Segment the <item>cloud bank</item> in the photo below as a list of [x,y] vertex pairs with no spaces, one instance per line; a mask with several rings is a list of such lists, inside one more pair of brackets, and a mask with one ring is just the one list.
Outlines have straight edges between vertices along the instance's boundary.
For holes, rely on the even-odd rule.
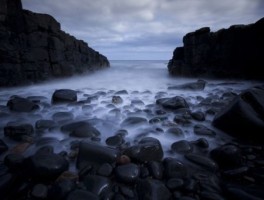
[[129,60],[142,59],[160,59],[167,60],[171,58],[174,47],[182,45],[182,37],[187,33],[208,25],[213,30],[217,30],[221,28],[227,28],[231,25],[236,24],[244,24],[253,23],[263,16],[264,4],[264,0],[209,0],[142,0],[138,1],[132,0],[98,0],[94,1],[90,0],[47,0],[43,1],[37,0],[22,0],[24,9],[28,9],[40,13],[47,13],[55,17],[61,23],[62,29],[80,39],[84,40],[92,47],[104,54],[111,60],[116,60],[125,59]]

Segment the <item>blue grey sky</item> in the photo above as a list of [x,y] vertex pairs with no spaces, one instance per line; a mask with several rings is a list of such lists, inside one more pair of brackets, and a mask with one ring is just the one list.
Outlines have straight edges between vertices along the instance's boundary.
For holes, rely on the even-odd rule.
[[264,0],[41,0],[22,0],[24,9],[40,13],[46,13],[51,15],[60,22],[63,30],[88,43],[88,45],[106,56],[111,60],[169,60],[172,56],[173,50],[178,46],[182,46],[182,38],[186,33],[194,31],[202,27],[208,26],[214,31],[223,28],[227,28],[231,25],[236,24],[246,24],[253,23],[264,16]]

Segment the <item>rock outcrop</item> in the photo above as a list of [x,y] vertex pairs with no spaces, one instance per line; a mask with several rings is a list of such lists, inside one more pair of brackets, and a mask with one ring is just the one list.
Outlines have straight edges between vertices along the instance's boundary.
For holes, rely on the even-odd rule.
[[202,28],[193,32],[186,34],[183,39],[184,47],[177,47],[174,51],[173,56],[168,65],[169,74],[195,77],[200,76],[205,76],[221,78],[234,78],[257,79],[263,79],[264,73],[262,69],[264,64],[263,56],[264,58],[264,18],[263,18],[253,24],[247,25],[234,25],[227,29],[222,29],[216,32],[211,32],[209,27]]
[[60,24],[51,16],[46,14],[38,14],[27,10],[23,10],[21,0],[0,0],[0,82],[0,86],[11,86],[25,84],[32,82],[36,82],[54,77],[61,77],[70,76],[74,74],[81,73],[109,66],[109,63],[106,57],[100,54],[88,46],[88,44],[81,40],[79,40],[61,30]]

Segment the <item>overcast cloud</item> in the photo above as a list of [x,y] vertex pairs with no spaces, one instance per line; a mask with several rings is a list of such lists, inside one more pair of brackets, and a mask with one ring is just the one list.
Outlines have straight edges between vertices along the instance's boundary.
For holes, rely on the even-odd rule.
[[223,28],[227,28],[231,25],[236,24],[244,24],[253,23],[263,17],[264,5],[264,0],[22,0],[24,8],[36,12],[49,14],[56,18],[61,24],[62,29],[79,39],[86,41],[91,47],[105,55],[111,60],[115,60],[126,59],[130,60],[141,59],[161,59],[167,60],[172,57],[172,53],[176,46],[182,46],[182,37],[187,33],[208,25],[214,31]]

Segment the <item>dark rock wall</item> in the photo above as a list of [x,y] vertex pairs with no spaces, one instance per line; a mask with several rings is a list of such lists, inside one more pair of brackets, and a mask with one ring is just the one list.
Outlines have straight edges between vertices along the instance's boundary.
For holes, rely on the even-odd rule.
[[246,25],[234,25],[227,29],[222,29],[216,32],[210,32],[210,28],[207,27],[199,29],[194,32],[186,34],[183,39],[184,46],[176,48],[173,54],[173,58],[169,62],[168,67],[170,74],[175,75],[192,76],[190,77],[202,76],[206,76],[222,78],[235,78],[258,79],[264,79],[264,74],[263,70],[264,62],[264,17],[254,24]]
[[61,30],[60,25],[52,16],[45,14],[39,14],[24,10],[22,8],[21,0],[0,0],[0,86],[10,86],[30,83],[48,79],[48,78],[70,76],[77,73],[108,67],[109,63],[106,57],[89,47],[88,44],[81,40],[79,40]]

